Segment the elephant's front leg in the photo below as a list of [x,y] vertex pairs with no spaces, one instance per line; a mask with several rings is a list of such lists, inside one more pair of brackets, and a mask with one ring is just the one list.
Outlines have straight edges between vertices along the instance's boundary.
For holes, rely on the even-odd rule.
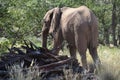
[[53,45],[53,54],[59,55],[58,54],[60,50],[63,46],[63,44],[62,44],[64,39],[63,38],[61,30],[59,30],[52,36],[54,36]]
[[70,52],[70,56],[73,58],[77,58],[76,55],[76,46],[71,44],[69,44],[68,47]]

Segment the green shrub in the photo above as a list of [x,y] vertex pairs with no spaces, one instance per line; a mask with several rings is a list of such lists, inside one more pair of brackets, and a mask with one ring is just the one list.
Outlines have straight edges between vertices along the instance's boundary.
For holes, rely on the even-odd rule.
[[0,53],[4,53],[7,49],[7,45],[8,47],[10,45],[10,41],[6,38],[2,37],[1,39],[0,37]]

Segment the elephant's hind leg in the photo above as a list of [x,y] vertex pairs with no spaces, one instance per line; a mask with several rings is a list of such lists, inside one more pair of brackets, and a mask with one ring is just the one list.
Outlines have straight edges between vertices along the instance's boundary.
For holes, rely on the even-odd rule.
[[86,49],[83,49],[79,48],[78,51],[80,53],[82,65],[84,68],[88,70],[87,62],[86,53]]
[[[87,47],[87,43],[85,39],[84,40],[84,36],[82,39],[78,39],[78,41],[76,43],[77,48],[79,53],[81,57],[82,66],[86,69],[88,70],[87,62],[86,53]],[[84,41],[84,42],[83,43],[83,41]]]
[[96,68],[99,68],[101,63],[99,57],[97,53],[97,47],[91,48],[93,47],[89,47],[89,51],[92,58],[94,62]]

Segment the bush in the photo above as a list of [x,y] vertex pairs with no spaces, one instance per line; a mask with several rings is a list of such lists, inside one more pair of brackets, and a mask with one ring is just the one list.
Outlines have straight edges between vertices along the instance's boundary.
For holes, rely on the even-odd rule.
[[10,41],[6,38],[2,37],[1,39],[0,37],[0,53],[2,53],[6,51],[7,49],[7,45],[8,47],[10,45]]

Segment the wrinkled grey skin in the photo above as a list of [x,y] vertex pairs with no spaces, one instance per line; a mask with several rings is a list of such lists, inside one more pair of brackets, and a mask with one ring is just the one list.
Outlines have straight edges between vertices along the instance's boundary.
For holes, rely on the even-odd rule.
[[[100,64],[100,60],[97,53],[98,39],[98,23],[96,17],[90,9],[85,6],[80,6],[82,7],[74,8],[68,8],[70,7],[64,8],[55,8],[51,10],[49,10],[46,14],[44,18],[45,22],[43,26],[42,33],[42,47],[44,47],[46,48],[47,41],[47,37],[48,33],[49,33],[53,34],[54,38],[54,44],[53,49],[56,48],[61,47],[62,42],[65,40],[67,41],[69,50],[70,52],[71,57],[77,58],[76,57],[76,51],[77,49],[81,57],[82,64],[84,68],[88,69],[87,65],[86,52],[86,51],[88,47],[91,56],[93,60],[96,65]],[[58,50],[54,53],[58,53],[59,52],[59,48]]]

